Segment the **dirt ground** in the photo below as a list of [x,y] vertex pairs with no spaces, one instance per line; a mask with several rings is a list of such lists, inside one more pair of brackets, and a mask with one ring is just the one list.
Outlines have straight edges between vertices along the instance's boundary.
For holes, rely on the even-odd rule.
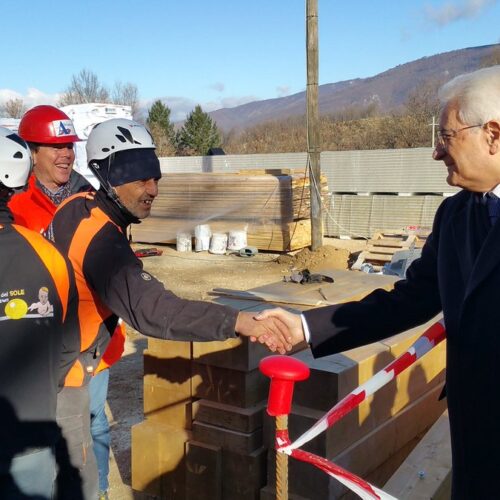
[[[347,269],[349,257],[354,252],[362,250],[365,245],[364,240],[340,240],[326,237],[324,245],[314,252],[307,249],[291,254],[279,254],[263,252],[248,258],[233,255],[214,255],[207,252],[193,253],[180,253],[170,246],[156,246],[164,251],[161,256],[143,258],[145,269],[164,282],[165,286],[181,297],[200,300],[212,300],[208,293],[215,288],[228,288],[238,290],[246,290],[278,281],[291,275],[292,271],[307,269],[314,271],[322,267]],[[142,352],[147,346],[147,338],[128,328],[128,335],[125,353],[121,361],[111,369],[110,384],[107,410],[111,425],[112,453],[110,469],[110,485],[109,496],[111,500],[151,499],[155,497],[131,491],[131,437],[130,430],[133,425],[143,420],[143,408],[142,379],[143,371]],[[151,247],[151,245],[134,245],[135,248]]]

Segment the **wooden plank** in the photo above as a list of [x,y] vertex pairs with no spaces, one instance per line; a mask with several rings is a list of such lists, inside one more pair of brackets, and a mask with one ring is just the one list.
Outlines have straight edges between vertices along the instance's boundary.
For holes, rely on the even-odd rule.
[[[363,477],[367,475],[407,443],[415,436],[422,432],[433,424],[446,407],[446,401],[438,401],[438,397],[442,389],[443,383],[414,401],[403,410],[371,433],[334,458],[334,462]],[[373,460],[365,460],[368,455]]]
[[152,384],[175,390],[181,397],[188,397],[192,395],[191,386],[191,368],[190,359],[185,359],[177,357],[172,357],[160,356],[156,353],[145,349],[144,354],[144,378],[146,382]]
[[249,454],[240,454],[224,449],[222,450],[223,462],[223,480],[222,487],[224,500],[258,500],[260,497],[259,493],[261,488],[265,486],[267,478],[266,472],[267,458],[267,448],[262,447]]
[[240,408],[233,406],[202,399],[194,403],[194,409],[193,416],[199,422],[218,426],[227,429],[247,433],[252,432],[263,426],[263,416],[266,406],[266,401],[262,401],[258,405],[246,408]]
[[156,421],[162,423],[167,423],[177,428],[186,429],[191,429],[191,425],[193,417],[193,398],[189,397],[184,397],[173,389],[170,389],[145,382],[143,387],[144,409],[144,415],[147,420]]
[[194,397],[241,407],[245,408],[257,405],[262,401],[267,399],[268,393],[269,380],[262,376],[258,369],[247,372],[201,364],[193,361],[192,366],[193,373],[192,384]]
[[[339,400],[361,384],[365,382],[403,352],[426,329],[427,324],[406,334],[392,337],[383,343],[379,342],[339,354],[314,359],[308,349],[292,356],[304,362],[310,367],[311,373],[308,379],[296,385],[294,391],[294,407],[307,408],[326,412]],[[441,343],[413,365],[360,405],[355,412],[348,415],[331,429],[329,436],[334,447],[322,450],[331,454],[340,452],[354,440],[369,432],[397,413],[414,400],[444,381],[446,353],[446,344]],[[300,424],[299,433],[306,430],[308,423]],[[307,420],[302,409],[300,414]]]
[[203,498],[218,500],[222,500],[222,451],[220,446],[216,446],[191,440],[186,445],[186,500],[199,500]]
[[214,425],[204,423],[195,420],[193,423],[193,436],[195,440],[212,445],[218,445],[225,449],[241,454],[248,454],[262,447],[262,428],[258,428],[251,432],[243,432],[232,430]]
[[[435,499],[439,495],[444,495],[448,483],[451,477],[451,448],[448,413],[446,410],[439,418],[387,483],[383,490],[402,500],[422,500]],[[450,498],[450,489],[446,498]]]
[[190,432],[164,423],[155,422],[147,420],[133,426],[131,430],[132,444],[132,489],[141,491],[164,498],[175,500],[183,500],[185,496],[185,469],[184,465],[185,451],[185,444],[191,437]]
[[199,342],[193,342],[193,359],[199,363],[242,371],[250,371],[258,368],[260,360],[269,355],[269,351],[267,347],[257,342],[250,342],[248,338],[241,337],[234,339],[229,339],[225,341]]
[[[225,219],[238,218],[250,219],[262,217],[284,221],[290,221],[294,219],[308,217],[310,210],[310,194],[309,183],[304,174],[288,175],[247,175],[231,173],[219,174],[203,173],[165,174],[159,182],[159,193],[152,207],[152,216],[193,218],[201,216],[223,214]],[[328,191],[324,176],[319,186],[324,196]]]
[[394,248],[392,247],[401,248],[409,247],[412,242],[414,238],[401,239],[397,238],[383,238],[378,239],[370,239],[367,244],[377,247],[387,247]]
[[264,301],[294,305],[303,305],[313,307],[335,304],[360,299],[376,288],[391,289],[397,278],[393,276],[358,273],[346,270],[320,268],[319,272],[326,274],[334,279],[334,283],[307,284],[303,285],[291,282],[279,282],[245,291],[217,288],[213,290],[213,294],[235,297],[240,299]]
[[191,371],[192,347],[190,342],[180,342],[164,340],[148,339],[148,349],[144,350],[143,356],[144,368],[144,385],[143,400],[145,417],[149,419],[168,423],[180,428],[190,428],[192,417],[192,398]]
[[[442,387],[442,383],[419,398],[414,400],[401,411],[353,443],[339,454],[335,455],[318,453],[361,477],[366,477],[375,470],[415,437],[430,427],[444,410],[446,403],[437,401]],[[289,493],[317,500],[329,500],[333,498],[340,498],[347,490],[334,479],[307,464],[293,460],[289,464]],[[315,453],[319,451],[317,437],[304,448]],[[269,469],[268,476],[274,479],[274,457],[269,460]],[[323,448],[328,448],[334,440],[334,437],[323,437]],[[357,428],[352,425],[343,430],[348,433]],[[333,430],[334,425],[327,433]],[[294,432],[292,439],[296,437]]]
[[[282,296],[261,291],[244,291],[221,288],[216,288],[208,295],[225,295],[225,296],[248,300],[265,301],[270,302],[303,305],[314,307],[319,306],[325,302],[320,299],[310,299],[301,297],[291,298],[288,296]],[[315,287],[315,292],[319,293],[319,287]]]

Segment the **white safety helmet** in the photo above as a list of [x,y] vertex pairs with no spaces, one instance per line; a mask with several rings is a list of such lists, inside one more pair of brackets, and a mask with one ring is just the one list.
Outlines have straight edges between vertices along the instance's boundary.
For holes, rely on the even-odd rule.
[[161,178],[161,171],[158,158],[155,153],[155,146],[152,136],[145,126],[132,120],[117,118],[98,123],[92,130],[89,135],[86,148],[89,167],[99,181],[100,186],[125,214],[132,215],[121,202],[114,188],[124,184],[140,180]]
[[23,188],[26,184],[32,168],[32,157],[28,145],[22,138],[11,130],[0,126],[0,183],[6,187],[13,189]]
[[155,149],[156,147],[150,133],[145,126],[132,120],[117,118],[104,121],[96,125],[89,134],[88,140],[86,145],[87,159],[89,163],[93,160],[102,160],[117,152],[135,149]]

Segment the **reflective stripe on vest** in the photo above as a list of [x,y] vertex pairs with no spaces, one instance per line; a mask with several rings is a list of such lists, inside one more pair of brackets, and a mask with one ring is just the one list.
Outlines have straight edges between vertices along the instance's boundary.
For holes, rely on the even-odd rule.
[[[95,344],[98,337],[100,327],[112,313],[100,300],[87,284],[83,272],[83,262],[88,248],[96,234],[108,223],[116,224],[98,207],[94,207],[90,213],[90,217],[83,219],[80,223],[73,236],[69,249],[68,255],[74,268],[76,282],[79,298],[78,313],[81,336],[81,353],[79,358],[71,368],[65,380],[65,386],[78,387],[85,383],[85,378],[94,372],[95,366],[91,365],[84,366],[85,355]],[[88,193],[75,196],[84,196],[89,197]],[[60,207],[65,205],[66,199]],[[96,353],[97,357],[103,353]]]

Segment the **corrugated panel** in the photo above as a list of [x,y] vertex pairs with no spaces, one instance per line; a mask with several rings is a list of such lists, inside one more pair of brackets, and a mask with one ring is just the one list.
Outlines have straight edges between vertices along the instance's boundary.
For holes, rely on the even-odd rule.
[[324,219],[325,235],[330,236],[355,237],[362,237],[369,238],[376,230],[385,229],[400,230],[409,225],[417,225],[427,228],[431,227],[435,212],[444,198],[443,196],[423,195],[406,196],[386,195],[370,195],[366,196],[350,195],[331,195],[328,208],[324,210]]
[[446,182],[446,169],[443,163],[432,159],[432,148],[418,148],[414,149],[381,150],[363,151],[329,152],[322,153],[321,160],[321,170],[328,178],[330,192],[357,193],[453,193],[458,190],[449,186]]

